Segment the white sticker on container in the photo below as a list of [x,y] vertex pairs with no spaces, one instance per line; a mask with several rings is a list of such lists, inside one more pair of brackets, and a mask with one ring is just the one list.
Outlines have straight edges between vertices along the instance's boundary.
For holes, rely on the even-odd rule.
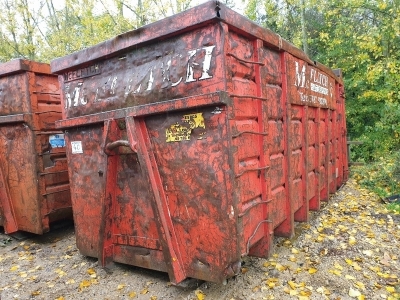
[[82,153],[83,153],[82,144],[82,142],[80,141],[71,141],[71,145],[72,151],[73,154]]
[[55,135],[50,135],[49,138],[49,142],[52,148],[60,148],[65,147],[65,143],[64,134],[57,134]]

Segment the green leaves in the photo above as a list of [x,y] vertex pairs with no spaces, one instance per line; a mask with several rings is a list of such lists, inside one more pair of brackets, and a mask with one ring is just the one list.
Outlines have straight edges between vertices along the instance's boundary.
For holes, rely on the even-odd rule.
[[48,62],[58,57],[67,55],[79,50],[89,47],[104,41],[124,32],[137,28],[162,18],[189,8],[192,4],[192,0],[138,0],[134,1],[122,0],[67,0],[63,1],[43,0],[34,2],[26,0],[0,0],[0,21],[3,25],[0,29],[0,61],[6,62],[14,58],[25,58],[39,61]]
[[[347,124],[348,134],[351,140],[362,140],[365,144],[354,148],[352,160],[372,161],[388,152],[400,150],[400,144],[398,122],[400,114],[400,6],[398,1],[380,0],[344,0],[304,1],[305,14],[306,40],[302,37],[301,26],[302,20],[301,16],[302,0],[287,0],[281,1],[259,0],[252,0],[247,7],[246,13],[254,19],[252,14],[257,13],[255,20],[262,25],[270,28],[302,49],[307,42],[311,58],[320,62],[332,68],[341,68],[344,76],[346,95]],[[260,9],[263,5],[265,10]]]

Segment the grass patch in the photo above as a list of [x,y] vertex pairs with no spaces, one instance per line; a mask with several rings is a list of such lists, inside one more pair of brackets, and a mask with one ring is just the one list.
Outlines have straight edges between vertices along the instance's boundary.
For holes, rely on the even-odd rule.
[[388,209],[397,213],[400,213],[400,203],[391,203],[387,205],[387,207]]
[[[361,186],[372,191],[382,198],[385,198],[394,195],[400,194],[400,152],[396,152],[380,158],[378,160],[367,165],[352,168],[352,175]],[[392,203],[388,205],[388,209],[400,212],[400,203]]]

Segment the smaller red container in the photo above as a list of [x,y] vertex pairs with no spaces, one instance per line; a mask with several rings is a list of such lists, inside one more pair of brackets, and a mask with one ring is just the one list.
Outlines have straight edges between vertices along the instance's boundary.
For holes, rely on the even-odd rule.
[[72,217],[68,172],[66,160],[64,136],[61,131],[55,129],[55,122],[61,118],[60,92],[57,77],[51,74],[49,65],[26,60],[17,59],[0,65],[0,226],[4,227],[6,233],[12,233],[20,230],[38,234],[47,232],[51,221]]

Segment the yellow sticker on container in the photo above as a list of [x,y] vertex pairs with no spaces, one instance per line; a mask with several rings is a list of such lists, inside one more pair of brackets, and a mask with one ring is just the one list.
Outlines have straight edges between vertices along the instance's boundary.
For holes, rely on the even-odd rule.
[[183,122],[189,123],[190,129],[199,128],[205,128],[204,119],[202,113],[198,113],[194,114],[184,115],[182,121],[183,119]]
[[[166,129],[166,142],[175,142],[179,141],[190,140],[191,134],[193,129],[198,128],[205,128],[204,118],[202,113],[196,113],[194,114],[183,115],[182,120],[182,124],[177,123],[172,125]],[[201,136],[205,135],[202,132]]]

